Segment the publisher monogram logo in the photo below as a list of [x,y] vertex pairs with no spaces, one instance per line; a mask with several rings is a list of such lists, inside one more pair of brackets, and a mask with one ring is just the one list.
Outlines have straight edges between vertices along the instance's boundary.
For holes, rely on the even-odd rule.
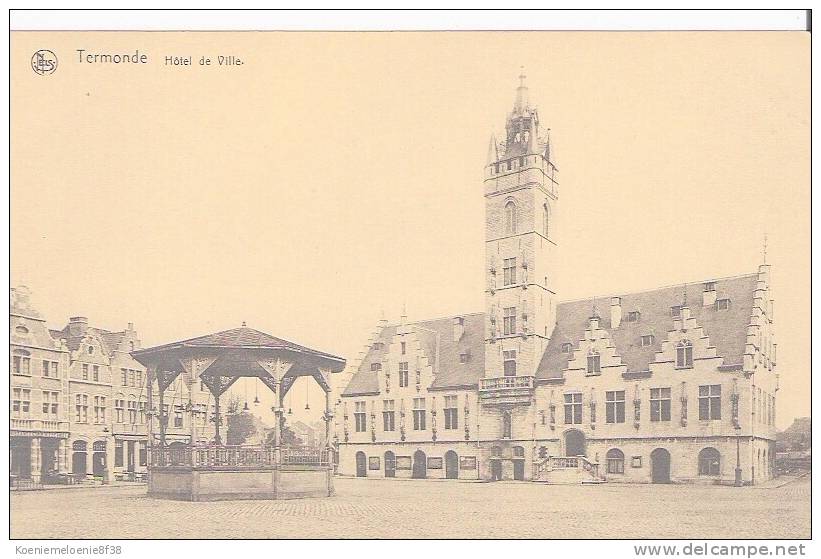
[[58,62],[56,55],[51,51],[46,49],[42,49],[35,52],[31,60],[31,65],[34,72],[39,75],[49,75],[55,72]]

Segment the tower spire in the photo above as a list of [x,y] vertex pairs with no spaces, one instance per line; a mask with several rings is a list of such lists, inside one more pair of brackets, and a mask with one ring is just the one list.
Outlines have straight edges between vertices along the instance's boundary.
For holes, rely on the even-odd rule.
[[520,66],[519,82],[520,81],[516,94],[516,100],[514,108],[515,112],[519,113],[528,108],[529,103],[527,86],[525,85],[526,75],[524,72],[524,66]]
[[763,241],[763,264],[767,264],[767,245],[768,241],[767,237],[767,233],[765,231]]

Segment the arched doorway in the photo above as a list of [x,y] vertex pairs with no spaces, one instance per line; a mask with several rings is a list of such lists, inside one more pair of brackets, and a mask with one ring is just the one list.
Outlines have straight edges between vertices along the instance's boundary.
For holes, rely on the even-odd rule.
[[87,445],[86,441],[78,440],[72,443],[72,473],[76,475],[87,475]]
[[356,460],[356,477],[367,477],[367,462],[365,453],[361,451],[358,451],[355,456]]
[[525,465],[524,452],[524,447],[520,446],[514,446],[512,450],[513,450],[513,468],[514,466],[513,476],[514,480],[524,480]]
[[413,462],[412,477],[418,479],[422,479],[426,478],[426,456],[424,452],[418,449],[413,456]]
[[586,443],[584,434],[580,431],[576,429],[571,429],[566,431],[564,436],[565,448],[565,455],[569,457],[576,456],[586,456]]
[[458,479],[459,469],[458,454],[454,451],[450,450],[445,453],[445,473],[447,479]]
[[698,474],[702,476],[720,476],[720,455],[719,451],[711,447],[706,447],[699,452],[698,459]]
[[105,475],[106,469],[106,441],[95,441],[93,444],[93,459],[92,464],[93,472],[92,472],[95,477],[101,477]]
[[391,451],[386,451],[384,455],[385,477],[395,477],[396,461],[395,454]]
[[665,449],[661,448],[657,448],[650,455],[651,460],[652,482],[655,483],[670,483],[670,470],[671,462],[670,453]]

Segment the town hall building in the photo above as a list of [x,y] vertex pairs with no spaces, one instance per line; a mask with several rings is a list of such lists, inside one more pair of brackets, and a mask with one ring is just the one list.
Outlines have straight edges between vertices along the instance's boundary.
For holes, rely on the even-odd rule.
[[560,252],[555,239],[554,217],[559,211],[559,179],[548,128],[541,123],[522,76],[503,142],[491,139],[485,171],[485,312],[416,322],[380,323],[342,393],[335,410],[335,436],[339,474],[356,476],[546,481],[551,483],[652,482],[758,483],[773,476],[777,377],[769,265],[763,263],[753,273],[727,278],[705,278],[703,282],[573,301],[558,301],[554,285]]

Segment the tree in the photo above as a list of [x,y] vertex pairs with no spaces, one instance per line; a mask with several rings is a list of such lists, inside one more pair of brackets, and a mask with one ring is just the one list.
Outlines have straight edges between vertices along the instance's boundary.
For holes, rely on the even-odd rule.
[[246,442],[250,436],[256,432],[254,417],[251,413],[243,410],[238,397],[232,396],[228,401],[226,408],[227,426],[226,443],[229,445],[240,445]]

